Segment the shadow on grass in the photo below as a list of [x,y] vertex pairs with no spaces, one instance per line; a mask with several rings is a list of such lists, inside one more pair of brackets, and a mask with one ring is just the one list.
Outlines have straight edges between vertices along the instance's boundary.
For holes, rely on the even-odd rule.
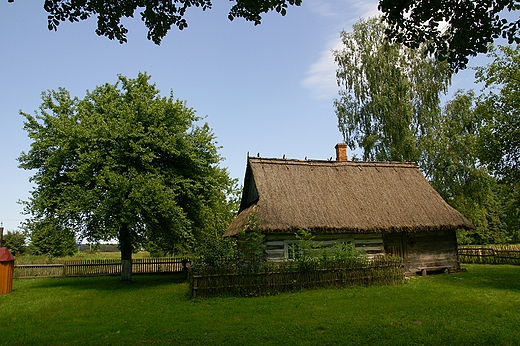
[[[91,289],[112,291],[117,290],[135,290],[173,284],[178,284],[186,282],[186,275],[181,273],[174,274],[148,275],[132,275],[132,281],[121,281],[120,276],[105,276],[83,277],[67,277],[55,278],[33,279],[39,281],[31,287],[43,288],[64,287],[79,289],[91,290]],[[17,279],[20,280],[33,280],[31,279]]]
[[470,288],[497,289],[515,291],[520,291],[520,266],[504,265],[464,265],[463,267],[467,268],[467,271],[457,274],[449,274],[444,277],[445,280],[450,283],[459,286],[464,286]]

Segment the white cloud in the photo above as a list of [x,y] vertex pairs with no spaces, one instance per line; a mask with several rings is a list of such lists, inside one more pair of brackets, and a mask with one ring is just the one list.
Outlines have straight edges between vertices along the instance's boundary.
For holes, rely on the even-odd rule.
[[337,15],[337,12],[333,11],[335,6],[330,1],[324,0],[312,0],[308,2],[311,11],[323,17],[331,17]]
[[321,17],[327,17],[329,21],[334,21],[336,26],[341,27],[350,26],[357,21],[361,17],[367,18],[380,14],[377,8],[378,4],[378,0],[310,0],[304,4],[309,6],[310,11]]
[[356,20],[353,22],[357,22],[357,21],[360,17],[367,18],[376,16],[381,14],[377,7],[378,7],[378,1],[350,1],[348,2],[352,4],[352,6],[355,10],[354,12],[357,16]]
[[331,32],[326,40],[325,48],[320,52],[318,60],[309,67],[306,73],[306,77],[302,80],[302,84],[305,88],[309,89],[311,97],[315,99],[333,99],[337,94],[337,86],[335,73],[337,68],[332,55],[332,50],[342,49],[342,43],[340,37],[341,30],[349,30],[361,17],[366,18],[375,16],[379,14],[377,7],[377,1],[362,1],[314,0],[309,2],[311,11],[322,17],[327,17],[331,24]]
[[333,57],[332,50],[341,48],[342,43],[338,33],[337,38],[329,40],[325,47],[329,48],[321,51],[319,59],[309,67],[306,74],[307,76],[303,79],[302,84],[305,88],[309,89],[312,98],[317,99],[332,99],[337,95],[336,70],[336,65]]

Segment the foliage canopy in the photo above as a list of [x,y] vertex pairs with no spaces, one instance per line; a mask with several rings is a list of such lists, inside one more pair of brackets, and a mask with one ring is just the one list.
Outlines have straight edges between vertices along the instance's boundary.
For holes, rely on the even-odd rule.
[[30,236],[30,243],[29,250],[32,255],[46,255],[50,257],[63,257],[72,255],[78,251],[76,244],[76,238],[72,229],[66,227],[55,217],[48,216],[44,219],[36,219],[29,220],[25,223],[25,227]]
[[485,142],[486,149],[489,154],[488,158],[496,172],[502,177],[513,180],[520,180],[520,55],[519,46],[499,46],[498,49],[493,48],[488,56],[494,60],[486,66],[477,69],[477,81],[485,83],[486,92],[483,96],[480,111],[486,115],[486,119],[494,119],[489,123],[491,127]]
[[460,91],[441,108],[441,93],[445,92],[451,77],[451,70],[446,62],[440,62],[428,52],[428,47],[422,43],[416,50],[385,40],[385,24],[373,18],[357,22],[352,33],[341,33],[345,48],[334,52],[338,66],[337,75],[341,98],[335,101],[339,129],[351,149],[362,148],[364,160],[415,161],[432,185],[447,202],[466,216],[475,226],[475,230],[459,233],[459,242],[480,244],[501,243],[520,240],[518,226],[520,185],[519,180],[520,126],[518,114],[520,60],[517,47],[502,47],[499,52],[492,50],[493,63],[478,70],[477,77],[491,92],[477,97],[473,91],[466,92]]
[[505,197],[505,214],[508,227],[515,230],[515,240],[520,242],[520,46],[514,46],[502,46],[492,49],[488,56],[494,60],[488,65],[477,69],[477,80],[485,83],[485,93],[480,97],[478,110],[485,122],[484,130],[482,135],[481,146],[484,155],[483,160],[489,163],[490,169],[500,181]]
[[[134,17],[135,12],[141,8],[141,18],[148,30],[147,38],[159,45],[172,26],[176,26],[180,31],[189,26],[185,17],[187,10],[192,7],[199,7],[204,11],[212,8],[212,0],[127,0],[123,1],[89,0],[76,1],[72,0],[45,0],[43,8],[48,12],[48,30],[57,30],[60,23],[65,21],[76,22],[87,19],[92,16],[97,16],[97,26],[96,33],[101,36],[105,36],[111,39],[115,39],[122,43],[127,41],[126,35],[129,30],[120,22],[124,18]],[[302,0],[234,0],[235,4],[231,8],[228,15],[229,20],[241,17],[248,21],[252,21],[256,25],[261,24],[262,14],[275,10],[284,17],[289,5],[301,5]],[[9,3],[16,0],[8,0]]]
[[430,57],[423,45],[418,51],[387,41],[385,35],[386,26],[378,17],[366,20],[361,20],[353,26],[353,32],[342,32],[341,37],[344,45],[343,49],[334,51],[334,56],[338,67],[336,75],[340,88],[340,99],[335,100],[334,104],[338,118],[338,126],[350,148],[354,149],[358,146],[363,149],[363,160],[419,161],[422,157],[421,141],[428,136],[439,116],[440,94],[446,91],[451,79],[451,72],[447,65]]
[[2,246],[8,248],[11,254],[15,256],[21,255],[25,252],[26,248],[26,235],[21,232],[16,232],[8,231],[4,236]]
[[131,251],[150,241],[172,248],[177,245],[189,245],[224,228],[232,216],[230,204],[227,199],[227,192],[232,190],[234,185],[226,170],[219,167],[221,160],[213,133],[207,123],[201,126],[194,124],[200,119],[181,100],[174,100],[173,95],[162,98],[146,74],[139,74],[135,80],[119,76],[117,83],[98,86],[81,100],[71,97],[65,89],[44,92],[39,112],[34,115],[22,113],[26,118],[25,129],[33,142],[28,152],[19,156],[20,168],[37,171],[31,179],[35,186],[30,199],[24,204],[33,228],[53,226],[55,230],[71,230],[81,239],[92,241],[118,239],[123,259],[131,261]]
[[440,60],[447,60],[454,69],[465,68],[468,62],[468,57],[487,52],[489,44],[499,37],[507,38],[510,43],[520,43],[519,31],[520,27],[520,20],[508,21],[508,12],[519,11],[520,3],[516,0],[451,0],[435,1],[421,0],[417,1],[399,0],[379,0],[379,9],[383,12],[385,20],[389,26],[387,33],[389,37],[409,47],[416,48],[423,43],[427,43],[430,51]]
[[483,244],[496,243],[504,243],[511,240],[503,221],[503,194],[497,181],[493,176],[486,163],[482,149],[482,142],[486,121],[479,112],[480,108],[478,101],[473,91],[464,92],[458,91],[453,98],[446,103],[435,130],[425,143],[425,149],[428,153],[428,160],[423,163],[422,170],[432,185],[448,203],[466,216],[475,226],[474,230],[460,230],[458,234],[459,242]]

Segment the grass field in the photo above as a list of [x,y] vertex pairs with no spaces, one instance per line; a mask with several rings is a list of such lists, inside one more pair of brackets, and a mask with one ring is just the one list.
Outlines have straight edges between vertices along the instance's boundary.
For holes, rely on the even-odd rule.
[[520,266],[468,265],[465,273],[414,278],[399,286],[317,290],[291,293],[268,297],[244,298],[216,298],[204,300],[191,300],[187,298],[188,285],[172,276],[134,276],[133,283],[121,283],[117,277],[35,279],[15,279],[12,293],[0,297],[0,345],[163,345],[174,344],[197,345],[454,345],[520,345]]

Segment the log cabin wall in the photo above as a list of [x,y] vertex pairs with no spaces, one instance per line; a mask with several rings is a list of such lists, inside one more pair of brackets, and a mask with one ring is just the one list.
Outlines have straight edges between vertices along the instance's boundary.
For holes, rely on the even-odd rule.
[[[362,250],[370,256],[385,254],[392,254],[402,257],[404,261],[406,274],[411,275],[424,271],[440,271],[445,269],[449,271],[456,271],[460,270],[457,252],[456,232],[451,230],[437,231],[410,233],[398,232],[382,234],[378,233],[364,234],[315,234],[314,241],[322,247],[328,247],[343,243],[352,243],[357,250]],[[290,247],[298,241],[295,236],[290,234],[270,234],[265,237],[267,260],[279,260],[291,258]]]
[[[380,233],[362,234],[318,234],[320,233],[314,235],[313,241],[321,248],[331,247],[336,244],[349,243],[353,244],[356,250],[362,251],[366,253],[370,256],[380,255],[384,254],[384,249],[382,236]],[[268,234],[265,241],[267,258],[269,260],[280,260],[288,258],[291,258],[290,249],[291,245],[299,242],[299,241],[294,234]]]
[[393,254],[403,257],[405,264],[405,271],[409,274],[414,274],[426,270],[441,270],[445,268],[450,271],[456,271],[460,270],[457,252],[456,230],[446,230],[444,231],[437,231],[410,233],[388,233],[383,235],[384,246],[386,254]]

